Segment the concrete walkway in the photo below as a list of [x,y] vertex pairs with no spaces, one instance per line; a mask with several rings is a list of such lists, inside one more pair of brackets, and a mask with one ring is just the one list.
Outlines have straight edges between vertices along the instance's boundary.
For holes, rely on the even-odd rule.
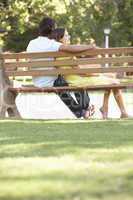
[[[16,101],[17,105],[22,117],[28,119],[75,119],[75,117],[71,112],[60,99],[56,94],[19,94]],[[92,92],[90,93],[89,94],[91,99],[91,103],[95,105],[96,112],[92,118],[96,118],[99,119],[101,118],[101,114],[99,110],[99,109],[102,105],[103,95],[103,93],[100,93]],[[113,98],[112,94],[109,103],[109,117],[112,118],[119,118],[120,114],[119,110],[115,101],[114,96]],[[124,93],[124,98],[126,105],[128,113],[133,116],[133,93]]]
[[22,118],[29,119],[76,119],[72,112],[67,107],[56,94],[52,93],[48,94],[44,93],[46,94],[30,93],[32,94],[20,94],[17,96],[16,103]]
[[[93,118],[97,118],[99,119],[101,118],[101,114],[99,110],[99,109],[102,105],[103,99],[103,93],[101,93],[91,92],[90,95],[91,101],[95,106],[96,111],[93,117]],[[109,101],[109,118],[119,118],[120,116],[120,112],[116,102],[112,94],[111,95]],[[131,116],[133,116],[133,93],[123,93],[124,100],[127,110],[128,114]]]

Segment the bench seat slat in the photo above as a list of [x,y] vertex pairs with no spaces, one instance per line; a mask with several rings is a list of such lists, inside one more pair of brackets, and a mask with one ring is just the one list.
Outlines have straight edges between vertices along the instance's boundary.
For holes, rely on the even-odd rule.
[[121,89],[133,88],[133,83],[128,84],[124,84],[120,83],[122,84],[117,85],[119,84],[115,84],[99,85],[89,85],[85,87],[73,87],[71,86],[67,87],[69,86],[63,87],[47,87],[43,88],[33,87],[23,87],[17,88],[9,87],[8,89],[11,91],[19,93],[29,93],[36,92],[34,93],[46,92],[51,93],[49,92],[53,92],[57,93],[55,92],[68,91],[73,91],[88,90],[92,91],[97,90],[105,90],[118,88]]

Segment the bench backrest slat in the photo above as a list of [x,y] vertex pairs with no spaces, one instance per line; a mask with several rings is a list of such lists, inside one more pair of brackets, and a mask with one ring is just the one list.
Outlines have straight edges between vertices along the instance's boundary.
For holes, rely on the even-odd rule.
[[4,64],[6,68],[15,67],[21,68],[25,67],[32,68],[46,67],[63,66],[75,66],[79,65],[96,64],[115,63],[128,63],[133,62],[133,57],[129,56],[124,56],[122,57],[118,57],[98,58],[82,58],[72,59],[54,60],[39,60],[41,61],[33,60],[29,60],[21,62],[8,62]]
[[8,76],[39,76],[52,75],[56,75],[60,74],[64,75],[75,74],[88,74],[88,75],[92,73],[108,73],[112,72],[110,73],[123,72],[133,72],[133,67],[111,67],[107,68],[95,67],[96,68],[89,67],[91,68],[83,69],[60,69],[44,70],[36,70],[20,71],[7,71]]
[[54,57],[52,58],[61,57],[66,57],[81,56],[86,55],[91,56],[110,54],[108,55],[117,54],[131,54],[129,53],[133,54],[133,47],[123,47],[119,48],[111,48],[107,49],[103,48],[89,50],[85,52],[79,53],[74,53],[58,52],[43,52],[35,53],[37,52],[31,53],[25,53],[27,52],[19,53],[6,53],[0,54],[0,58],[9,59],[24,59],[22,58],[26,59],[31,58],[29,59],[41,58]]

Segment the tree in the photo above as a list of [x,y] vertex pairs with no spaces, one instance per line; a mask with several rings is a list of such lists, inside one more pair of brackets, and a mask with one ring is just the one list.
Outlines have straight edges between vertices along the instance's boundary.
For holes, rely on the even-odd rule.
[[4,42],[4,48],[8,50],[19,51],[24,51],[30,39],[34,38],[36,36],[38,23],[42,17],[46,14],[52,17],[57,21],[59,26],[67,27],[72,37],[72,42],[75,43],[75,42],[88,43],[90,38],[93,38],[99,46],[103,46],[104,38],[103,29],[108,26],[111,28],[110,43],[111,46],[129,46],[133,45],[133,11],[133,0],[46,0],[48,1],[40,0],[1,0],[0,7],[0,18],[1,28],[7,29],[8,34],[3,36],[0,40]]

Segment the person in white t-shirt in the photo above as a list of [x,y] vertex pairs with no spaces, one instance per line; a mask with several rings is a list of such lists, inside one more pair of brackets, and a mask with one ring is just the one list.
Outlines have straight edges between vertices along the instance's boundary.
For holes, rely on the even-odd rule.
[[[43,52],[48,51],[46,52],[51,51],[58,51],[60,46],[62,45],[60,43],[55,41],[56,40],[51,40],[47,38],[49,37],[40,36],[35,39],[30,41],[30,42],[27,48],[27,52]],[[33,77],[33,82],[35,86],[40,87],[52,87],[54,82],[55,81],[57,77],[55,76],[44,76],[40,77]],[[48,57],[47,59],[45,60],[48,60]],[[49,59],[53,59],[51,58],[49,58]]]
[[[89,50],[95,48],[91,45],[65,45],[61,43],[51,39],[49,39],[49,37],[54,29],[55,29],[55,21],[52,19],[48,17],[44,17],[40,23],[39,26],[39,36],[36,38],[30,41],[27,48],[27,52],[47,52],[54,51],[75,52],[81,52]],[[37,77],[33,77],[33,82],[35,86],[40,87],[50,87],[54,86],[54,83],[57,78],[57,76],[41,76]],[[78,117],[82,117],[82,108],[79,104],[79,113],[81,114],[74,114]],[[87,112],[83,115],[90,117],[89,116],[87,113],[89,111],[85,111]],[[47,60],[50,59],[54,59],[52,58],[47,58]],[[72,99],[70,99],[70,102],[74,100]],[[64,102],[65,104],[65,100],[64,98]]]

